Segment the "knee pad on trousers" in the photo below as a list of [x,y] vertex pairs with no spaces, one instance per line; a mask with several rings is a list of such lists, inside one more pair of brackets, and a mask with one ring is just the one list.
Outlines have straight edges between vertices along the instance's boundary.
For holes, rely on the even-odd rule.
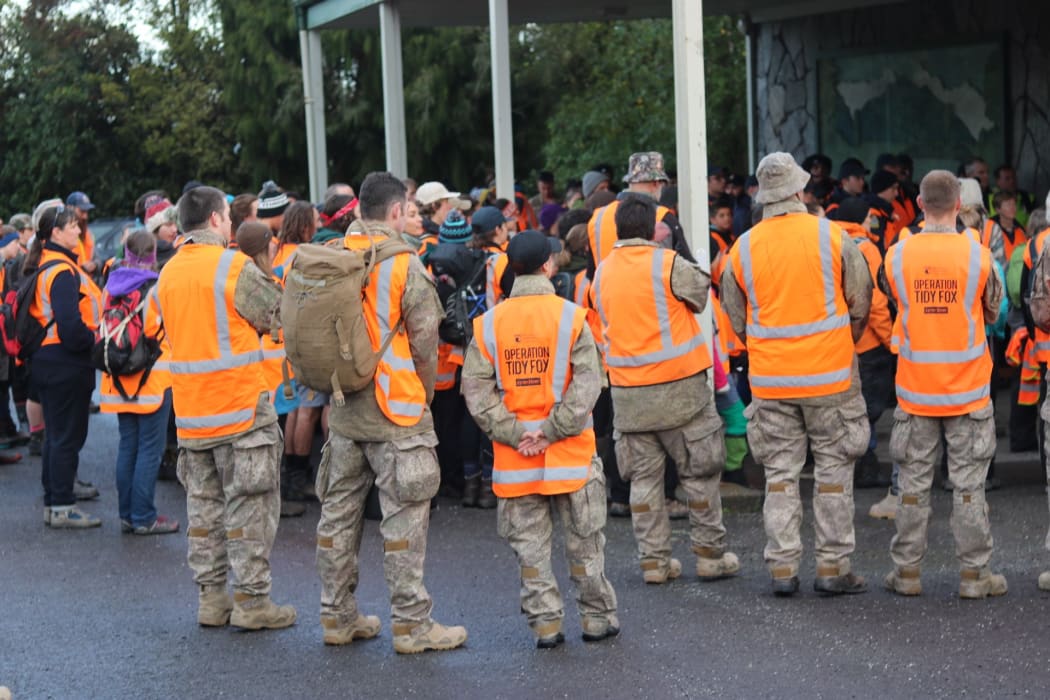
[[957,490],[953,491],[953,504],[956,506],[967,506],[972,505],[984,507],[986,504],[984,489],[975,491],[961,491]]
[[900,495],[900,505],[903,507],[912,507],[929,508],[930,502],[930,497],[928,492],[923,494],[917,494],[902,492]]

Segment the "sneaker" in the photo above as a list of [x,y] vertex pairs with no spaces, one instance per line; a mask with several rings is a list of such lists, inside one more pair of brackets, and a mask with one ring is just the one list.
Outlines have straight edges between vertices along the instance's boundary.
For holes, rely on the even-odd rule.
[[617,636],[620,631],[617,618],[613,615],[604,618],[588,617],[582,618],[582,627],[583,631],[582,638],[584,642],[598,642],[608,638]]
[[120,526],[122,534],[129,534],[133,532],[135,528],[130,520],[121,518],[120,521]]
[[169,534],[174,533],[179,531],[180,525],[177,520],[170,519],[165,516],[158,516],[150,526],[135,526],[133,531],[135,535],[148,535]]
[[99,491],[93,484],[77,479],[75,481],[73,490],[75,499],[79,501],[86,500],[93,500],[99,498]]
[[643,573],[643,579],[646,584],[663,584],[667,582],[678,578],[681,574],[682,570],[682,566],[680,561],[674,558],[670,558],[666,563],[658,560],[643,560],[641,566]]
[[217,585],[215,586],[201,586],[199,591],[198,614],[198,625],[206,627],[223,627],[229,623],[234,604],[228,593],[225,585]]
[[631,515],[630,507],[628,503],[624,503],[613,501],[608,502],[608,514],[610,517],[625,518],[629,518]]
[[1039,575],[1038,580],[1038,589],[1045,591],[1050,591],[1050,571],[1044,571]]
[[19,453],[15,453],[11,454],[0,454],[0,465],[10,465],[20,463],[22,460],[22,455]]
[[888,491],[886,495],[869,509],[869,517],[880,519],[895,520],[898,504],[898,497]]
[[[866,593],[868,589],[864,578],[852,572],[827,576],[820,576],[822,567],[818,567],[818,575],[814,581],[814,591],[826,595],[852,595]],[[838,571],[838,567],[833,567],[834,572]]]
[[254,596],[237,592],[234,596],[234,604],[230,619],[230,624],[247,630],[278,629],[289,627],[295,623],[297,617],[295,608],[291,606],[278,606],[266,595]]
[[368,616],[357,614],[353,620],[347,621],[338,616],[328,615],[321,615],[321,623],[323,631],[323,640],[325,645],[344,645],[356,640],[364,640],[373,638],[379,634],[381,627],[380,619],[375,616]]
[[450,650],[461,646],[467,641],[467,630],[461,626],[447,627],[431,620],[426,622],[418,623],[401,623],[393,625],[393,645],[396,652],[400,654],[414,654],[432,650]]
[[720,553],[708,548],[694,548],[694,552],[697,554],[696,571],[698,578],[702,581],[712,581],[736,575],[740,569],[740,563],[736,554],[730,552]]
[[94,516],[84,512],[75,506],[59,509],[52,508],[49,521],[47,522],[48,526],[54,529],[81,529],[92,528],[101,526],[101,520]]
[[959,597],[965,599],[983,599],[990,596],[1001,596],[1006,594],[1008,589],[1007,582],[1004,576],[993,573],[986,567],[982,569],[962,569],[960,576]]
[[48,506],[44,506],[44,525],[50,525],[51,519],[51,508]]
[[12,446],[19,446],[26,445],[30,440],[31,436],[27,433],[20,431],[17,426],[8,415],[5,419],[0,419],[0,442],[8,444]]
[[680,520],[688,518],[689,512],[688,506],[684,503],[672,498],[666,500],[666,509],[670,520]]
[[922,588],[919,567],[897,567],[884,577],[884,584],[887,589],[901,596],[917,596],[921,594]]

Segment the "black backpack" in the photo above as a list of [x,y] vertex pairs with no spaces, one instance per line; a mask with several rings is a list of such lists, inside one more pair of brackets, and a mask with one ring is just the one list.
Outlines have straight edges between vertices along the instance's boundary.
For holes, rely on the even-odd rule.
[[484,276],[488,258],[484,255],[477,255],[474,261],[473,269],[461,279],[457,279],[451,275],[443,272],[440,265],[431,258],[437,285],[439,298],[444,308],[444,314],[439,326],[439,336],[443,342],[463,347],[469,344],[473,336],[473,319],[487,311]]

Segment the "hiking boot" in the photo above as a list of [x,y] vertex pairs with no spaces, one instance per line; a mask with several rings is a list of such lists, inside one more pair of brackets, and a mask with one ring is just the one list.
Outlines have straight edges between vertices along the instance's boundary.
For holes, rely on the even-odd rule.
[[959,597],[965,599],[982,599],[989,596],[998,596],[1005,595],[1008,589],[1005,577],[999,574],[992,573],[988,567],[981,569],[962,569],[960,576]]
[[663,584],[671,580],[677,579],[681,575],[682,569],[681,561],[671,557],[667,562],[663,562],[651,559],[642,561],[641,566],[643,573],[643,579],[646,584]]
[[84,500],[93,500],[99,498],[99,491],[93,484],[77,479],[75,481],[73,490],[75,499],[79,501]]
[[583,631],[582,638],[584,642],[598,642],[608,638],[617,636],[620,631],[617,618],[614,615],[607,618],[584,617],[581,622]]
[[206,627],[223,627],[229,623],[233,606],[233,601],[229,595],[225,585],[218,585],[214,586],[201,586],[199,590],[198,611],[198,625]]
[[884,577],[884,584],[887,589],[901,596],[917,596],[921,594],[922,590],[919,567],[897,567]]
[[492,487],[492,480],[488,479],[482,478],[480,484],[480,490],[476,506],[480,509],[492,509],[497,507],[498,501]]
[[880,476],[881,470],[881,465],[873,450],[869,450],[855,463],[854,476],[854,487],[860,489],[869,488],[884,487],[889,485],[888,481],[884,478]]
[[800,587],[800,582],[796,573],[789,567],[783,566],[772,569],[772,591],[775,596],[780,597],[787,597],[792,596],[798,592]]
[[80,510],[75,506],[70,507],[56,508],[51,508],[50,518],[47,522],[48,526],[54,529],[81,529],[92,528],[101,526],[101,520],[95,516],[91,515]]
[[297,503],[305,502],[310,499],[303,489],[306,479],[304,473],[300,471],[287,470],[281,473],[281,492],[282,502],[287,501]]
[[886,495],[869,509],[869,517],[880,519],[895,520],[898,504],[898,497],[888,491]]
[[31,433],[29,442],[28,443],[28,451],[31,456],[42,456],[42,447],[44,439],[44,430],[42,429]]
[[461,502],[461,506],[470,508],[477,507],[481,488],[481,473],[469,477],[465,477],[464,484],[464,488]]
[[328,615],[321,615],[321,623],[323,631],[323,640],[325,645],[344,645],[356,640],[371,639],[378,635],[381,628],[381,623],[379,618],[375,616],[366,616],[359,613],[353,620],[347,621],[338,616]]
[[629,518],[631,514],[629,504],[613,501],[608,502],[608,516],[620,518]]
[[254,596],[242,593],[235,593],[233,609],[230,618],[230,625],[250,630],[287,628],[296,622],[296,609],[291,606],[278,606],[266,595]]
[[851,595],[865,593],[868,589],[864,578],[854,573],[838,574],[838,567],[818,567],[817,576],[814,580],[814,591],[826,595]]
[[[179,531],[180,525],[178,521],[164,516],[158,516],[150,526],[138,526],[133,528],[133,533],[140,536],[166,534],[174,533]],[[123,520],[122,522],[122,530],[123,528]]]
[[431,620],[423,623],[400,623],[393,625],[393,645],[396,652],[400,654],[414,654],[432,650],[450,650],[461,646],[467,641],[467,630],[461,626],[447,627]]
[[688,518],[689,513],[689,509],[687,505],[673,498],[666,500],[666,510],[670,520],[680,520]]
[[1050,591],[1050,571],[1044,571],[1039,575],[1038,582],[1038,589],[1045,591]]
[[712,581],[732,576],[739,572],[740,564],[738,557],[734,553],[726,552],[719,554],[718,550],[702,547],[695,547],[693,551],[697,555],[696,570],[698,578],[702,581]]
[[282,498],[280,508],[280,518],[297,517],[302,516],[306,511],[306,506],[301,502],[295,502],[286,500]]

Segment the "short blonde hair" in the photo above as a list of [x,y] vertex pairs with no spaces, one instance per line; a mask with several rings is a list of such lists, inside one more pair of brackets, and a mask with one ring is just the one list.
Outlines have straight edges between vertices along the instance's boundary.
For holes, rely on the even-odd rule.
[[952,213],[959,200],[961,188],[958,178],[950,172],[945,170],[932,170],[922,180],[920,184],[920,197],[922,201],[924,211],[935,216],[939,216]]

